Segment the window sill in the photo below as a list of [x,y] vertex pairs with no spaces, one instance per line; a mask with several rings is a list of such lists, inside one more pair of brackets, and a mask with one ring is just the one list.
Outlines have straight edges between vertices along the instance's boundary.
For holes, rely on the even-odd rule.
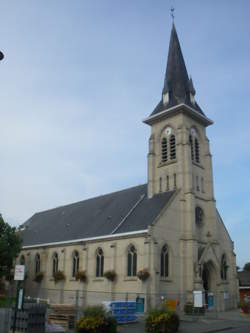
[[97,277],[92,280],[94,282],[103,282],[104,280],[104,278],[102,277]]
[[192,161],[192,164],[202,169],[204,169],[204,168],[201,164],[194,161]]
[[68,280],[71,282],[75,282],[74,281],[76,282],[77,281],[76,278],[72,278]]
[[160,278],[160,279],[161,282],[170,283],[174,281],[170,278]]
[[125,276],[124,281],[138,281],[138,278],[136,277],[126,277]]
[[177,161],[177,159],[172,159],[174,160],[170,160],[165,162],[160,162],[158,166],[158,168],[172,164],[176,163]]

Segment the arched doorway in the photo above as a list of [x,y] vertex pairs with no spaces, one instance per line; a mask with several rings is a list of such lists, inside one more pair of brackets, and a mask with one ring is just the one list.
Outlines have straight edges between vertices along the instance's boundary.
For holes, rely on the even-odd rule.
[[205,302],[207,306],[209,304],[209,300],[208,299],[209,293],[213,293],[215,297],[216,283],[216,270],[214,265],[212,261],[208,261],[203,264],[202,276],[203,286],[205,294]]

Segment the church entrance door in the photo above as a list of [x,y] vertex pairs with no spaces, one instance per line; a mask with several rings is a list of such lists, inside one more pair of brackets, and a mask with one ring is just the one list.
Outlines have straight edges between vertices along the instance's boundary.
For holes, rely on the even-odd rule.
[[207,307],[211,309],[214,308],[214,297],[215,285],[214,287],[215,279],[215,269],[213,263],[209,261],[210,262],[204,263],[203,267],[202,276],[203,286],[205,294],[205,303]]

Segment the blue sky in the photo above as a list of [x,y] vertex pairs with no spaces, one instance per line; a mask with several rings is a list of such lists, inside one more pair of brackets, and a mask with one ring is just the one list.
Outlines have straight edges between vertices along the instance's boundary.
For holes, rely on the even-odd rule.
[[250,178],[249,174],[250,164],[250,132],[249,128],[250,118],[249,102],[250,94],[250,42],[250,25],[249,20],[250,4],[248,0],[229,1],[225,0],[196,1],[98,0],[21,0],[1,0],[0,5],[0,48],[5,54],[5,59],[0,64],[0,117],[1,121],[0,142],[1,167],[0,172],[0,210],[6,221],[14,225],[22,223],[35,212],[146,182],[147,166],[146,158],[150,128],[141,122],[149,115],[160,99],[167,57],[171,25],[169,10],[172,4],[176,9],[176,25],[188,71],[192,76],[197,93],[196,97],[207,116],[216,123],[207,130],[213,156],[215,191],[217,206],[234,241],[239,266],[250,260],[250,253],[248,249],[250,233]]

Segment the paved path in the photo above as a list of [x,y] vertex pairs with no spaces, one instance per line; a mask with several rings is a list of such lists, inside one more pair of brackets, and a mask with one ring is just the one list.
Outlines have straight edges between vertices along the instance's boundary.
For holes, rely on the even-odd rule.
[[[179,333],[215,333],[219,332],[238,333],[250,333],[250,318],[242,317],[240,314],[239,310],[232,310],[234,311],[222,312],[224,313],[209,314],[208,316],[200,317],[190,317],[182,316],[181,324],[179,329]],[[132,324],[119,326],[119,333],[144,333],[144,322],[141,318],[136,324]]]

